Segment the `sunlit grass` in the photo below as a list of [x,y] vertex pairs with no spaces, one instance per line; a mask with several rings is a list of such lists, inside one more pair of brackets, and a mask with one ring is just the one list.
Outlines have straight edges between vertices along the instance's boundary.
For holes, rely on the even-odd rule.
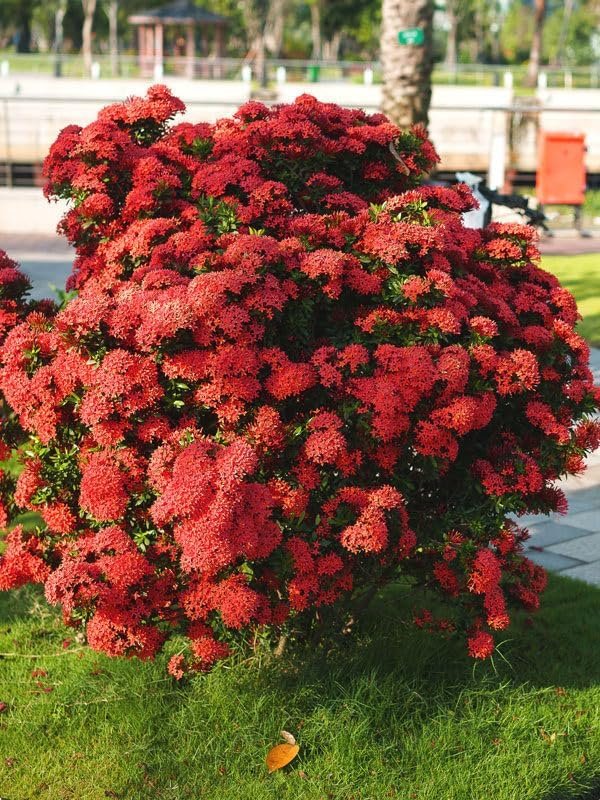
[[[329,652],[319,649],[291,651],[280,661],[264,653],[246,662],[226,663],[180,687],[165,674],[165,657],[153,663],[109,659],[85,649],[32,589],[4,595],[0,611],[0,700],[9,705],[0,716],[0,796],[16,800],[102,799],[203,800],[378,800],[390,797],[417,800],[544,800],[584,796],[600,772],[600,590],[553,576],[543,607],[532,628],[524,618],[509,632],[492,664],[472,664],[460,642],[440,640],[403,624],[414,599],[392,591],[377,600],[357,642]],[[300,756],[286,770],[268,776],[263,759],[282,728],[293,732],[301,746]]]
[[577,301],[579,310],[583,317],[578,329],[581,334],[593,345],[600,346],[600,254],[587,254],[571,256],[544,256],[542,266],[557,276],[563,285],[573,293]]

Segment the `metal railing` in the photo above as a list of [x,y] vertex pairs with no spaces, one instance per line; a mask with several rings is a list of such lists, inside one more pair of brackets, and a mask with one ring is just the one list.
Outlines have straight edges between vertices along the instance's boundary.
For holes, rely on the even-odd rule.
[[[442,159],[442,168],[446,170],[467,169],[474,171],[485,171],[489,168],[492,137],[503,136],[507,168],[522,172],[536,172],[537,131],[540,127],[551,130],[585,131],[588,148],[588,168],[591,173],[600,174],[600,107],[578,108],[546,105],[538,98],[521,98],[521,102],[502,105],[500,98],[494,102],[491,96],[478,107],[457,104],[450,91],[447,102],[440,92],[432,107],[430,117],[430,132]],[[28,186],[41,184],[41,163],[61,128],[73,122],[84,125],[93,120],[98,110],[112,100],[108,97],[60,97],[13,95],[9,96],[0,94],[0,186]],[[189,121],[210,121],[231,114],[244,99],[240,97],[239,86],[247,93],[247,87],[232,83],[230,93],[219,90],[213,98],[186,98],[187,111],[185,117]],[[358,104],[352,92],[346,92],[348,99],[339,101],[350,107],[365,107],[369,112],[378,110],[379,90],[373,87]],[[132,91],[124,91],[117,101]]]
[[[172,76],[224,79],[241,79],[244,69],[250,68],[256,77],[255,65],[246,59],[232,58],[167,56],[157,65],[152,59],[143,61],[135,54],[119,54],[116,60],[108,54],[94,54],[92,72],[86,70],[82,56],[66,54],[58,56],[52,53],[22,54],[0,51],[0,77],[45,75],[69,78],[128,78]],[[380,83],[382,76],[380,64],[377,60],[369,61],[344,60],[336,61],[301,59],[266,59],[267,82],[275,84],[282,81],[283,69],[287,81],[334,81]],[[525,87],[527,72],[526,65],[457,64],[450,67],[441,62],[434,65],[433,79],[435,83],[451,85],[484,86],[504,85],[508,81],[515,87]],[[542,66],[543,81],[549,88],[600,88],[600,68],[597,63],[589,66],[569,67]]]

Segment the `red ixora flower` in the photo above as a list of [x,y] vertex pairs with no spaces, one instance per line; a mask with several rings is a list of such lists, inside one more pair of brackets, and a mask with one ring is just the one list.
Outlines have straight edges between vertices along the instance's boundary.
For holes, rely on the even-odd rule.
[[[469,188],[419,185],[438,158],[422,127],[402,131],[384,117],[300,97],[290,105],[244,104],[232,118],[197,124],[173,122],[184,104],[158,85],[145,96],[107,107],[91,125],[65,127],[45,160],[46,196],[69,201],[60,229],[77,251],[68,287],[79,290],[61,309],[27,300],[28,281],[0,250],[0,525],[7,531],[0,563],[0,589],[44,582],[47,599],[61,606],[67,625],[85,625],[90,646],[114,656],[152,658],[172,635],[185,640],[167,666],[174,679],[209,668],[264,629],[307,628],[324,605],[346,610],[354,599],[405,572],[448,605],[448,615],[417,614],[415,624],[433,633],[466,635],[468,653],[477,660],[493,654],[494,632],[507,628],[512,607],[537,608],[545,573],[522,555],[526,534],[508,516],[565,510],[565,498],[552,482],[564,472],[581,472],[585,454],[600,444],[600,427],[592,415],[600,400],[588,366],[589,348],[574,329],[578,317],[573,299],[539,264],[534,235],[527,227],[495,224],[482,231],[464,228],[460,214],[474,205]],[[41,521],[33,533],[11,525],[13,514],[35,511]],[[2,466],[12,453],[20,470]]]

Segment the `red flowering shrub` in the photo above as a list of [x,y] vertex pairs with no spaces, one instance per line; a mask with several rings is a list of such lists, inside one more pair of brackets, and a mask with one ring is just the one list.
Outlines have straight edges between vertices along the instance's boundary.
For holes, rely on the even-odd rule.
[[[14,327],[23,321],[27,314],[37,309],[41,314],[49,314],[55,309],[54,304],[48,301],[36,302],[26,300],[26,295],[30,288],[29,280],[18,268],[17,264],[7,256],[6,252],[0,249],[0,346]],[[15,415],[11,412],[0,392],[0,529],[5,528],[16,509],[13,500],[15,485],[14,477],[9,469],[1,469],[1,462],[5,462],[11,455],[12,449],[23,444],[27,437],[26,432],[16,422]],[[10,553],[11,541],[16,541],[15,534],[7,540],[7,548]],[[12,566],[18,570],[17,559]],[[0,587],[3,580],[0,574]]]
[[437,630],[466,629],[470,655],[482,659],[493,651],[492,631],[507,628],[509,603],[535,609],[546,576],[521,553],[526,533],[506,516],[564,509],[564,496],[552,483],[561,475],[582,470],[584,454],[598,445],[600,429],[590,418],[599,401],[588,366],[588,347],[574,330],[578,317],[573,298],[538,264],[533,231],[516,225],[494,225],[483,231],[464,229],[460,214],[474,204],[467,188],[419,187],[420,176],[435,163],[436,154],[420,128],[404,133],[382,117],[301,98],[291,105],[268,108],[253,101],[214,125],[169,122],[184,107],[162,87],[154,87],[147,97],[108,107],[92,125],[64,129],[45,162],[46,194],[72,201],[61,227],[78,252],[70,284],[79,294],[55,314],[35,312],[11,324],[0,354],[0,388],[29,442],[20,452],[23,468],[5,507],[39,512],[45,523],[32,533],[14,527],[0,565],[0,588],[43,580],[49,601],[61,604],[67,623],[86,625],[90,645],[107,653],[152,657],[172,631],[187,634],[190,654],[174,656],[169,669],[178,678],[186,667],[207,668],[254,628],[310,620],[322,606],[337,606],[401,574],[451,599],[452,616],[438,621],[427,608],[416,615],[417,625]]

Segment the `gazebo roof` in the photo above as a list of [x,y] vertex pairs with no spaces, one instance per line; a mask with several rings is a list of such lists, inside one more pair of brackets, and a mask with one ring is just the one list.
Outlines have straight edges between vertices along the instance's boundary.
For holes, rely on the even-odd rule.
[[229,20],[223,16],[199,7],[189,0],[174,0],[174,1],[155,8],[137,12],[129,16],[128,21],[133,25],[148,24],[184,24],[207,23],[216,25],[225,23]]

